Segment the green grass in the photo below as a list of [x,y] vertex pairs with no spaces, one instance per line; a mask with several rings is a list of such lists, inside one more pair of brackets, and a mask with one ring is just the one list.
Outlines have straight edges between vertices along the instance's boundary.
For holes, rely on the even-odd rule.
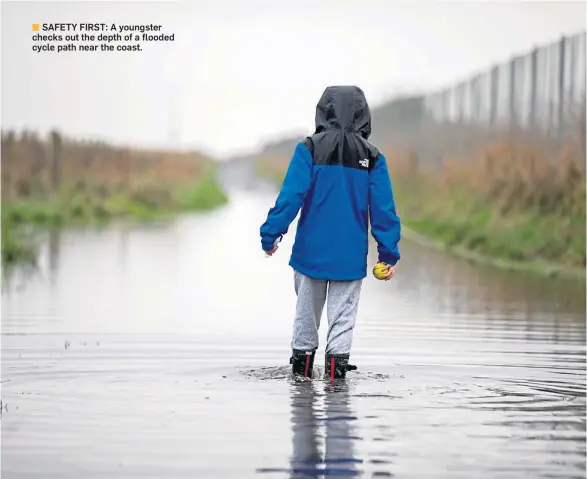
[[585,214],[579,210],[571,214],[542,213],[536,208],[524,208],[512,209],[504,214],[497,205],[491,203],[474,192],[435,189],[429,185],[413,183],[397,184],[396,189],[396,202],[403,223],[417,233],[439,241],[451,248],[465,249],[481,256],[493,258],[520,267],[524,264],[530,269],[539,270],[545,265],[581,274],[585,267]]
[[35,258],[34,241],[25,232],[27,225],[39,228],[61,227],[66,225],[93,226],[103,225],[115,218],[130,218],[142,222],[169,218],[178,213],[186,211],[207,211],[223,205],[229,200],[216,181],[214,170],[210,170],[203,179],[193,186],[173,187],[173,185],[156,185],[136,190],[127,195],[119,194],[103,197],[86,193],[67,194],[63,193],[47,201],[21,201],[2,204],[2,264],[6,265]]
[[225,193],[219,186],[211,171],[202,182],[198,183],[195,187],[186,189],[179,190],[176,200],[177,204],[181,209],[195,211],[204,211],[213,209],[226,203],[228,199]]

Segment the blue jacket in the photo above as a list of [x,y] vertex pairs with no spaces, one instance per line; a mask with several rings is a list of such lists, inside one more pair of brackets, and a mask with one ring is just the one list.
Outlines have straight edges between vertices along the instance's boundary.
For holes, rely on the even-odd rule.
[[371,131],[371,115],[364,95],[359,87],[327,87],[319,102],[316,111],[316,132],[298,144],[291,160],[279,195],[260,230],[263,251],[271,250],[276,240],[285,234],[301,209],[294,246],[289,264],[297,271],[312,278],[330,280],[355,280],[364,278],[367,272],[368,226],[370,221],[372,234],[378,245],[379,261],[394,265],[400,260],[398,246],[401,236],[400,219],[396,213],[392,187],[385,158],[367,139]]

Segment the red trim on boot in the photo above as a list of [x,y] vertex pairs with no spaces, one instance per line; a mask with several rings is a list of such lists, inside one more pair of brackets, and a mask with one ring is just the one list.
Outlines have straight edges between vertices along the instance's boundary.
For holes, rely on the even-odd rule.
[[335,372],[335,358],[333,357],[331,357],[331,364],[330,379],[333,380],[334,380]]
[[311,356],[307,354],[306,355],[305,371],[304,374],[305,377],[309,377],[308,372],[309,374],[310,358]]

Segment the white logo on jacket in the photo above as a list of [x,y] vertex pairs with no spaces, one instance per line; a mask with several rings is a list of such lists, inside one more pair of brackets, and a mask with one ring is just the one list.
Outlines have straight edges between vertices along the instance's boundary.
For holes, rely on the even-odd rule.
[[369,166],[369,161],[368,159],[364,159],[359,161],[360,165],[366,168],[370,167]]

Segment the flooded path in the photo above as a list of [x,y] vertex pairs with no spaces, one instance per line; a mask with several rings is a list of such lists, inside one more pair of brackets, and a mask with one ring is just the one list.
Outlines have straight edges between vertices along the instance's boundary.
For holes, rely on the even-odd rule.
[[[2,300],[2,478],[299,478],[304,477],[487,478],[585,478],[585,290],[582,284],[510,273],[472,265],[404,241],[398,274],[392,282],[365,280],[351,361],[359,367],[345,384],[333,390],[324,381],[294,383],[287,377],[290,333],[295,300],[292,270],[287,266],[295,227],[273,259],[266,259],[259,248],[258,229],[274,199],[274,192],[255,183],[245,170],[227,170],[223,178],[231,188],[231,203],[223,210],[203,215],[189,215],[160,226],[112,226],[101,231],[63,231],[49,235],[42,248],[40,270],[31,276],[22,270],[5,282]],[[325,331],[316,362],[321,366]]]

